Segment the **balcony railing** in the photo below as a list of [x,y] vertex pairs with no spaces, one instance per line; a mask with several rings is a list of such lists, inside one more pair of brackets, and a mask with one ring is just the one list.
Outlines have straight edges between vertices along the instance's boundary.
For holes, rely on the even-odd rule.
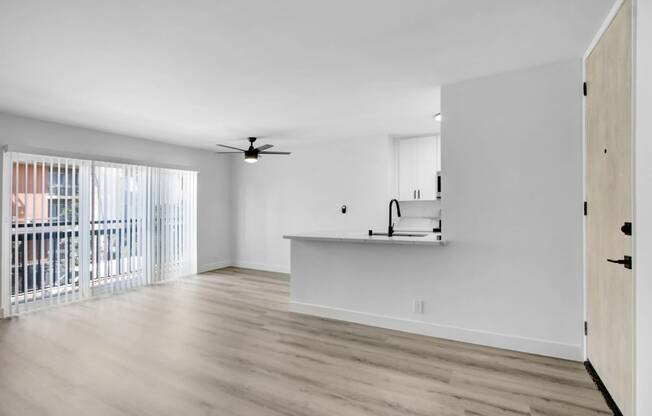
[[[12,230],[12,262],[11,266],[12,302],[21,302],[41,299],[76,291],[79,285],[79,248],[75,246],[79,241],[79,225],[70,221],[51,224],[49,221],[37,223],[25,221],[13,225]],[[92,221],[90,227],[91,258],[90,278],[91,288],[121,280],[143,269],[143,253],[138,253],[139,231],[142,227],[138,220],[113,219],[104,221]],[[173,220],[166,223],[170,227],[181,235],[182,224]],[[181,262],[181,256],[177,261],[171,261],[167,266],[176,268]]]

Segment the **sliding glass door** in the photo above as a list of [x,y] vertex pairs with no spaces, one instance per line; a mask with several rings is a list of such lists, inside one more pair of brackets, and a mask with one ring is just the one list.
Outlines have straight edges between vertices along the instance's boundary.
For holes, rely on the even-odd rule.
[[102,293],[110,293],[172,278],[196,273],[196,172],[34,155],[6,152],[4,157],[2,273],[0,306],[6,316],[54,304],[67,302]]

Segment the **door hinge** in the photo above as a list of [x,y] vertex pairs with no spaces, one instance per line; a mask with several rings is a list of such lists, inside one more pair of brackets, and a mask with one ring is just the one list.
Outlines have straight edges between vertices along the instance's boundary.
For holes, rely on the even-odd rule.
[[583,82],[583,96],[585,96],[586,97],[588,93],[588,89],[587,82]]
[[587,201],[584,201],[583,206],[583,212],[584,216],[587,216],[588,214],[588,205]]
[[588,325],[587,321],[584,321],[584,335],[587,336],[588,334]]

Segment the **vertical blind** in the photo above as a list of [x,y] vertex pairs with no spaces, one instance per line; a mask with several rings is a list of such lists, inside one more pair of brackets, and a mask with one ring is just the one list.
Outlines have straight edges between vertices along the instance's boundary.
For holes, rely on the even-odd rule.
[[67,302],[103,293],[112,293],[139,286],[196,273],[196,172],[132,165],[33,155],[13,152],[4,152],[2,273],[0,306],[6,316],[55,304]]
[[146,176],[149,168],[141,166],[119,165],[103,163],[94,163],[91,176],[90,265],[90,286],[93,293],[111,292],[145,284],[147,280],[144,270],[143,254],[145,250],[143,235],[146,222],[145,210],[143,206],[147,199],[147,191]]

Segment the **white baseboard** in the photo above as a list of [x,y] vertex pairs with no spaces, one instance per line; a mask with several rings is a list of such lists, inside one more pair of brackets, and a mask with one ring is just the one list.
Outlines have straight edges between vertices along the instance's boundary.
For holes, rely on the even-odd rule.
[[224,261],[210,263],[198,266],[198,273],[201,273],[227,267],[238,267],[257,270],[274,272],[285,273],[290,273],[289,267],[280,265],[273,264],[232,260],[226,260]]
[[224,260],[226,261],[222,261],[211,263],[206,264],[198,266],[197,271],[198,273],[202,273],[218,269],[227,267],[232,266],[234,265],[232,261],[228,260]]
[[266,271],[284,273],[290,273],[290,270],[289,266],[285,266],[281,265],[264,263],[252,262],[235,260],[232,264],[232,266],[245,268]]
[[355,311],[292,301],[289,309],[294,312],[367,325],[440,338],[535,354],[579,361],[583,361],[583,347],[578,345],[558,343],[544,340],[507,335],[444,325],[440,325],[421,321],[415,321]]

